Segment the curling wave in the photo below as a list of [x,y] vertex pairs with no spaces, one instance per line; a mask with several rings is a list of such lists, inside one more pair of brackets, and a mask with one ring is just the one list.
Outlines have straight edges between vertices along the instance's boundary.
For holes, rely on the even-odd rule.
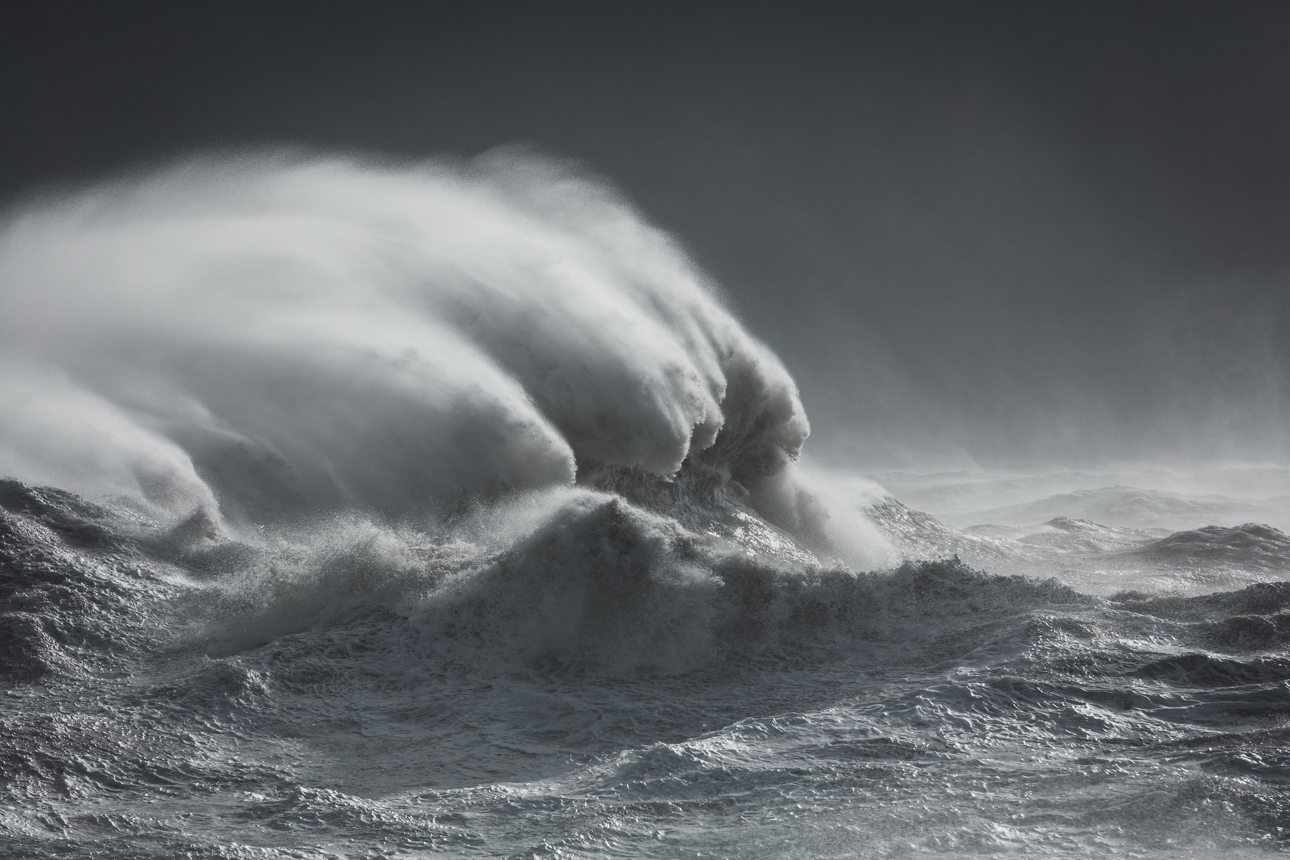
[[400,519],[508,491],[622,479],[621,472],[671,479],[683,470],[745,487],[787,522],[801,517],[792,492],[777,489],[810,430],[794,384],[780,362],[723,308],[711,285],[670,238],[648,224],[607,185],[561,162],[503,150],[466,162],[436,161],[400,166],[279,155],[198,159],[11,213],[0,246],[0,473],[33,485],[51,485],[177,519],[200,511],[215,523],[280,521],[349,508]]

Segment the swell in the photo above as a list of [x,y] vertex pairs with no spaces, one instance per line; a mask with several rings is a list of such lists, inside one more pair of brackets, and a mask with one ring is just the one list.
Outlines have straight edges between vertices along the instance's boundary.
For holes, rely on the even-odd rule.
[[643,672],[671,674],[751,659],[808,663],[845,653],[853,641],[916,641],[922,618],[939,617],[938,637],[959,619],[971,624],[1038,606],[1087,601],[1059,584],[977,573],[956,562],[906,564],[892,573],[860,573],[822,563],[773,526],[737,508],[728,523],[711,517],[690,525],[602,491],[570,489],[528,495],[445,522],[438,532],[346,516],[252,540],[213,535],[187,522],[161,534],[63,491],[33,488],[9,480],[0,482],[0,541],[4,574],[0,602],[16,667],[34,667],[33,681],[55,670],[67,649],[74,646],[83,667],[97,666],[106,654],[148,660],[178,648],[224,656],[258,648],[283,637],[340,630],[359,619],[383,618],[377,632],[414,650],[422,661],[467,665],[478,671],[550,664],[607,674]]
[[[729,502],[724,519],[707,506],[687,521],[670,496],[648,508],[625,497],[601,490],[567,489],[530,494],[443,521],[436,531],[346,515],[255,539],[223,536],[190,521],[163,532],[138,527],[137,517],[90,504],[66,492],[0,480],[0,602],[12,681],[36,680],[56,672],[193,646],[214,655],[251,651],[284,636],[339,629],[359,618],[384,617],[388,635],[427,661],[506,671],[517,666],[560,665],[609,675],[638,672],[671,674],[752,660],[809,664],[848,657],[868,642],[900,646],[884,660],[951,660],[996,635],[1022,648],[1035,624],[1041,637],[1113,643],[1127,637],[1165,635],[1179,650],[1147,675],[1171,676],[1193,664],[1201,675],[1225,666],[1223,653],[1244,661],[1279,652],[1290,638],[1290,587],[1278,582],[1194,597],[1129,592],[1107,599],[1088,597],[1054,581],[981,573],[956,560],[908,562],[889,572],[864,573],[820,562],[778,529]],[[1107,658],[1106,673],[1117,674],[1119,661]],[[1055,612],[1068,621],[1043,621]]]

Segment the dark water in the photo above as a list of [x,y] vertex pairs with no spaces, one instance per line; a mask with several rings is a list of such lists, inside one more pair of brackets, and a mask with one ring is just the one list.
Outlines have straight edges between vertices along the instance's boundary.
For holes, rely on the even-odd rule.
[[10,856],[374,857],[379,856],[958,856],[972,854],[1181,856],[1278,852],[1290,822],[1290,757],[1285,753],[1290,692],[1290,584],[1272,582],[1201,596],[1135,593],[1091,597],[1051,579],[986,574],[955,561],[909,562],[889,571],[861,573],[759,553],[597,491],[567,491],[528,499],[539,511],[517,535],[482,537],[461,524],[442,534],[392,529],[353,519],[261,543],[152,532],[68,494],[6,482],[0,500],[0,617],[5,689],[0,736],[4,834]]

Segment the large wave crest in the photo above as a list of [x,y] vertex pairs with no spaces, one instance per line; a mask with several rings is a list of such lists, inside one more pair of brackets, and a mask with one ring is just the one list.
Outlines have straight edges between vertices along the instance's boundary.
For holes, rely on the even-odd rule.
[[470,161],[443,160],[397,165],[283,154],[199,158],[16,209],[0,237],[0,473],[33,484],[53,484],[92,498],[112,498],[173,520],[200,511],[218,522],[267,522],[353,507],[396,519],[452,507],[464,499],[633,475],[666,481],[691,472],[750,488],[771,487],[768,508],[793,521],[794,491],[779,489],[809,430],[795,384],[776,357],[742,328],[676,242],[641,218],[611,187],[568,164],[516,151],[498,151]]

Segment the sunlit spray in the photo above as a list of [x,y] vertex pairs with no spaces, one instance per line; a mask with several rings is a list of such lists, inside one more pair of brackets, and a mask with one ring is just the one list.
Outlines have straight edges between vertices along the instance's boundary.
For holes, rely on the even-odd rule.
[[[756,504],[783,510],[780,473],[795,459],[810,430],[793,382],[777,358],[740,326],[674,240],[642,219],[612,188],[569,165],[512,150],[465,162],[436,161],[397,166],[281,155],[196,159],[15,211],[0,238],[0,472],[33,484],[54,484],[97,498],[113,497],[171,518],[201,509],[234,522],[265,522],[351,509],[397,518],[450,509],[463,501],[564,484],[617,467],[671,479],[690,462],[758,488]],[[796,514],[781,521],[804,534],[812,529]]]

